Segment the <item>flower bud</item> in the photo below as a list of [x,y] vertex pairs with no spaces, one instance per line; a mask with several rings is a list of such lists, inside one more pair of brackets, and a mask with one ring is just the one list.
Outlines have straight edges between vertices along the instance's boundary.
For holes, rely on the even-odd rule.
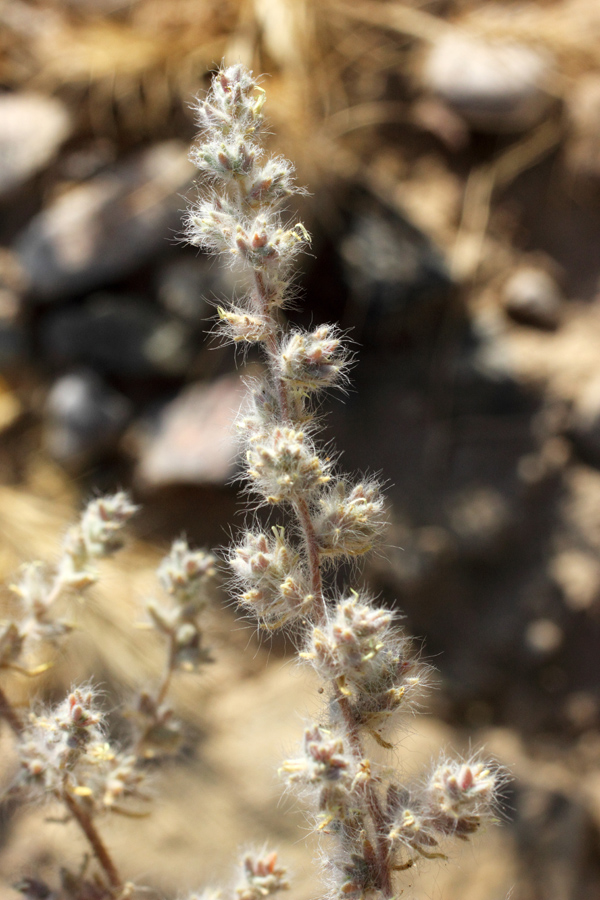
[[433,808],[440,811],[452,821],[454,826],[458,826],[462,819],[469,822],[473,831],[479,825],[481,818],[490,815],[495,804],[498,785],[498,773],[481,760],[474,759],[464,763],[453,761],[442,764],[433,772],[427,787],[428,797]]
[[114,495],[103,497],[89,503],[81,519],[80,525],[82,535],[88,554],[94,558],[101,558],[111,555],[123,545],[122,530],[129,520],[137,511],[138,507],[132,504],[128,496],[123,491]]
[[277,853],[274,852],[260,856],[248,853],[243,859],[241,878],[235,890],[238,900],[262,900],[278,892],[290,888],[286,878],[287,872],[285,868],[277,865]]
[[272,333],[272,326],[265,316],[251,314],[237,306],[228,311],[219,306],[217,310],[220,319],[223,324],[223,330],[234,343],[243,342],[265,342]]
[[188,615],[199,612],[205,605],[208,599],[207,594],[209,588],[216,578],[216,561],[212,555],[202,550],[191,550],[185,540],[180,539],[175,541],[168,556],[163,559],[157,570],[157,575],[162,586],[166,593],[174,599],[180,606],[185,607]]
[[271,538],[261,532],[255,533],[247,532],[242,543],[234,547],[229,559],[229,563],[242,588],[239,598],[241,604],[251,609],[254,614],[270,627],[277,627],[292,619],[306,614],[313,600],[299,555],[286,543],[284,529],[275,527]]
[[304,755],[298,759],[288,760],[283,764],[281,771],[289,781],[323,786],[330,783],[338,783],[350,788],[355,775],[355,765],[353,759],[344,753],[344,741],[319,725],[315,725],[305,730],[303,746]]
[[341,339],[337,336],[336,329],[330,325],[323,325],[311,332],[298,331],[288,336],[281,348],[279,360],[279,367],[282,377],[293,386],[304,391],[317,391],[335,384],[342,375],[346,360],[346,356]]
[[373,678],[374,673],[378,670],[382,653],[392,637],[391,628],[393,617],[389,610],[374,607],[367,603],[360,602],[359,594],[354,594],[351,598],[337,604],[334,617],[323,626],[317,625],[313,627],[308,650],[302,656],[310,659],[319,673],[326,679],[342,679],[363,684]]
[[380,535],[385,525],[384,510],[384,501],[377,484],[372,482],[361,483],[353,487],[342,481],[336,481],[331,488],[319,498],[320,511],[313,521],[320,551],[326,556],[356,556],[364,554],[371,550],[376,540]]
[[295,189],[293,182],[293,166],[289,161],[281,157],[272,157],[259,169],[255,171],[253,180],[248,189],[246,202],[254,208],[276,205],[293,193]]
[[270,430],[256,435],[251,441],[247,452],[248,474],[256,490],[262,495],[268,503],[279,503],[309,496],[330,480],[327,474],[328,463],[323,461],[315,454],[312,443],[303,432],[286,426],[275,426]]

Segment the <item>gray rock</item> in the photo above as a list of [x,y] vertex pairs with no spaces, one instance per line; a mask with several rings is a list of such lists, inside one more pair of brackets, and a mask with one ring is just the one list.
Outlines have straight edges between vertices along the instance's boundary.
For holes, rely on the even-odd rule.
[[174,484],[205,484],[222,485],[228,482],[235,472],[238,446],[234,431],[234,422],[246,391],[243,381],[239,375],[226,375],[211,383],[198,383],[188,386],[156,416],[154,420],[137,439],[139,456],[136,478],[140,486],[154,489]]
[[339,243],[339,253],[344,277],[350,291],[359,327],[364,328],[368,336],[377,341],[389,342],[403,332],[422,328],[448,296],[452,283],[443,255],[427,236],[396,210],[389,207],[376,197],[360,189],[353,189],[348,196],[349,219],[347,228]]
[[560,289],[552,276],[543,269],[535,267],[525,267],[519,269],[508,278],[503,287],[503,300],[506,311],[516,321],[542,329],[553,330],[558,327],[560,320],[562,301]]
[[17,238],[15,248],[19,260],[28,277],[28,296],[36,302],[52,301],[93,289],[130,272],[165,247],[175,231],[180,229],[181,192],[189,185],[194,170],[187,158],[187,148],[179,142],[172,141],[157,145],[72,189],[58,198],[44,211],[37,215]]
[[83,304],[51,312],[44,317],[40,333],[40,340],[43,353],[50,362],[59,366],[83,364],[113,375],[138,378],[182,376],[190,363],[192,351],[188,341],[188,332],[184,324],[169,316],[141,297],[121,296],[99,294],[92,296]]
[[478,130],[506,133],[525,131],[541,119],[551,103],[551,97],[546,88],[553,67],[550,55],[517,43],[486,40],[455,30],[441,37],[433,46],[424,63],[423,80],[426,87],[462,116],[469,125]]
[[215,266],[207,258],[197,257],[176,260],[164,266],[159,273],[157,289],[158,300],[168,312],[194,325],[201,323],[215,316],[215,308],[209,301],[225,293],[224,289],[223,269]]
[[6,93],[0,95],[0,197],[13,190],[43,168],[50,162],[65,139],[69,136],[71,129],[70,115],[64,105],[57,99],[36,94],[22,93]]
[[60,462],[73,468],[86,464],[93,458],[115,446],[131,416],[131,405],[126,398],[108,386],[97,373],[81,370],[62,376],[53,384],[48,395],[44,412],[44,442],[49,453]]

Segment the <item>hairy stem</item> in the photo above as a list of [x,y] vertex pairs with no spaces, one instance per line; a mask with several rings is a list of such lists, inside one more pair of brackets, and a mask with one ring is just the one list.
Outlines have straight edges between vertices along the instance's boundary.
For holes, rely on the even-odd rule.
[[327,608],[323,594],[323,588],[319,549],[315,532],[308,505],[304,498],[300,498],[294,502],[294,508],[302,529],[305,544],[311,579],[311,587],[314,598],[314,610],[315,620],[321,623],[325,621]]
[[[364,786],[365,797],[369,814],[372,822],[376,843],[380,882],[380,889],[385,898],[391,898],[393,895],[389,848],[385,833],[384,817],[379,797],[372,783],[366,782]],[[354,717],[347,696],[346,698],[336,686],[335,695],[335,700],[346,724],[348,739],[357,760],[362,760],[364,756],[364,751],[359,731],[359,727]]]
[[281,419],[283,423],[289,420],[289,400],[286,385],[274,370],[273,360],[277,357],[278,349],[277,333],[279,325],[269,307],[267,296],[267,290],[263,274],[255,270],[254,275],[257,294],[257,305],[259,312],[269,320],[271,326],[269,336],[266,342],[266,346],[270,372],[276,387]]
[[85,835],[99,864],[105,873],[111,887],[116,891],[120,891],[123,887],[123,882],[110,855],[97,830],[90,815],[80,805],[67,790],[63,790],[61,798]]

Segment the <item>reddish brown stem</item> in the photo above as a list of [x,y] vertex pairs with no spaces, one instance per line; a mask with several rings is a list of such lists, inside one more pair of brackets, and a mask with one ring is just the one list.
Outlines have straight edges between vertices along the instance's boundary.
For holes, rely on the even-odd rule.
[[[370,782],[366,782],[364,786],[365,798],[373,826],[377,847],[377,854],[379,865],[380,889],[385,898],[391,898],[393,894],[388,844],[385,833],[385,821],[378,794]],[[336,701],[346,724],[349,742],[357,759],[361,761],[364,757],[364,752],[356,723],[347,697],[344,696],[338,688],[335,695]]]
[[167,663],[161,684],[156,696],[156,706],[159,707],[164,701],[168,692],[173,674],[177,649],[175,635],[170,635],[170,644]]
[[7,722],[17,737],[22,733],[23,726],[18,715],[2,689],[0,687],[0,717],[3,717]]
[[[325,623],[327,613],[327,606],[324,598],[321,568],[321,558],[317,539],[308,504],[305,498],[301,497],[294,501],[294,510],[301,526],[305,544],[311,580],[311,588],[314,599],[313,615],[316,622]],[[256,299],[258,309],[261,314],[270,320],[272,326],[266,341],[266,349],[272,377],[276,388],[281,422],[289,421],[289,403],[288,390],[284,380],[278,376],[275,367],[279,349],[277,334],[278,327],[268,303],[266,286],[262,273],[255,271]],[[367,782],[364,787],[365,798],[376,839],[379,868],[380,889],[385,898],[391,898],[393,894],[387,842],[385,835],[385,822],[378,795],[372,784]],[[362,760],[364,755],[357,724],[354,719],[348,700],[337,690],[336,698],[347,725],[349,739],[357,760]]]
[[116,892],[122,890],[123,884],[114,863],[97,830],[90,816],[72,796],[66,790],[62,793],[61,798],[85,835],[91,847],[96,858],[106,875],[110,885]]

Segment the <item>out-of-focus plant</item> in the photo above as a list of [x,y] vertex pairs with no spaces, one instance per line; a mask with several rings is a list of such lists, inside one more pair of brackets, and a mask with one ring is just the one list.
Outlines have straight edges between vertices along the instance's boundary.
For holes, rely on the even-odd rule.
[[[180,741],[180,728],[167,697],[174,673],[196,671],[212,660],[203,640],[202,616],[209,601],[216,575],[215,558],[207,553],[190,549],[184,540],[177,540],[157,570],[164,596],[147,604],[149,624],[167,643],[167,658],[162,677],[155,687],[145,687],[124,712],[129,721],[129,740],[122,745],[112,739],[100,690],[92,682],[73,688],[59,705],[31,710],[23,716],[0,687],[0,713],[15,733],[20,769],[10,794],[24,802],[60,802],[84,834],[100,868],[88,874],[85,865],[78,874],[62,870],[60,887],[52,889],[42,882],[27,877],[17,886],[26,897],[55,897],[67,900],[96,900],[131,897],[135,888],[124,880],[98,827],[98,819],[107,812],[138,816],[150,798],[145,789],[148,759],[176,751]],[[80,597],[99,577],[95,562],[112,555],[123,545],[123,527],[137,510],[125,493],[120,493],[90,502],[77,525],[67,532],[60,558],[54,569],[38,561],[24,566],[13,589],[16,602],[0,633],[0,668],[33,677],[47,670],[48,663],[33,663],[44,644],[60,642],[73,628],[65,616],[64,604],[69,595]]]

